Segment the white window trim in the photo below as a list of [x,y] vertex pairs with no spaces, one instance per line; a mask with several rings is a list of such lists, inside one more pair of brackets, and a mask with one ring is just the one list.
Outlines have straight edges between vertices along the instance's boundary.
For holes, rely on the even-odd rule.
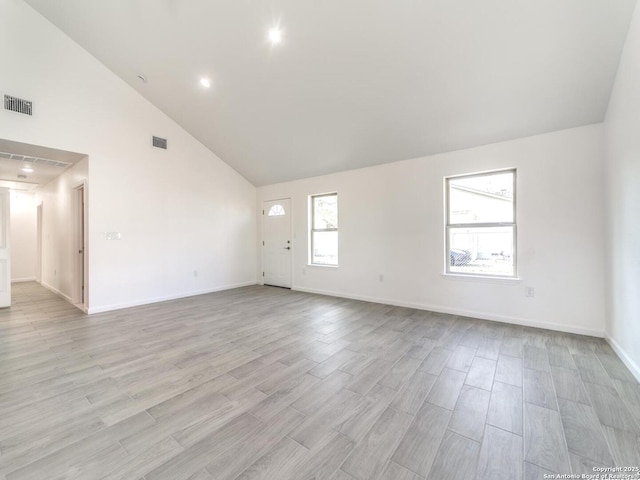
[[442,273],[442,277],[447,280],[467,282],[478,282],[498,284],[520,284],[523,280],[519,277],[513,277],[482,275],[469,274],[454,272],[456,273]]
[[[517,198],[517,168],[506,168],[508,169],[493,170],[470,174],[456,175],[445,177],[444,181],[445,201],[445,226],[444,230],[445,240],[444,264],[445,266],[443,277],[448,278],[464,280],[490,280],[496,283],[520,283],[520,278],[518,277],[517,218],[517,210],[516,206]],[[484,176],[503,173],[513,172],[513,222],[464,223],[460,224],[450,224],[450,189],[449,182],[453,179],[468,178]],[[449,233],[451,228],[472,228],[495,227],[503,227],[510,225],[513,229],[513,275],[500,275],[469,273],[453,272],[450,269],[450,235]]]
[[331,264],[313,263],[314,239],[314,232],[331,232],[333,231],[338,232],[338,228],[318,229],[314,229],[315,221],[315,216],[314,199],[319,197],[338,196],[338,192],[329,192],[331,193],[315,194],[309,196],[310,217],[309,243],[308,267],[333,268],[339,268],[339,263],[335,265]]

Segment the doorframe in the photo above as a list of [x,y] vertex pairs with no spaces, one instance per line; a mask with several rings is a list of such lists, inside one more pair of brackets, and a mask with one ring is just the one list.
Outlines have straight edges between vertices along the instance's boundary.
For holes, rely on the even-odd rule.
[[[73,236],[74,239],[73,244],[73,290],[72,303],[87,313],[89,304],[88,299],[89,290],[88,285],[88,188],[88,181],[85,179],[72,187],[73,197],[73,223],[74,227]],[[82,229],[80,225],[80,197],[82,202]],[[81,248],[83,251],[81,263],[76,252]],[[82,197],[79,196],[82,189]],[[84,292],[81,290],[84,285]]]
[[7,303],[1,306],[2,309],[12,307],[12,292],[11,269],[11,201],[12,193],[9,188],[2,187],[0,190],[2,194],[3,200],[0,205],[0,217],[2,217],[1,233],[2,239],[3,259],[5,263],[5,268],[0,279],[1,283],[5,283],[5,290],[3,293],[3,304],[6,297]]
[[36,281],[40,284],[42,284],[42,264],[43,260],[42,256],[43,248],[43,220],[44,202],[40,201],[36,207],[36,239],[37,243],[36,260]]
[[260,252],[261,266],[258,284],[264,285],[264,278],[263,274],[265,266],[264,251],[264,244],[265,238],[264,234],[265,230],[265,218],[266,214],[265,209],[265,203],[282,200],[290,200],[290,210],[291,212],[289,225],[291,242],[291,253],[290,272],[291,284],[290,289],[293,289],[294,283],[294,255],[296,247],[294,228],[294,206],[293,195],[285,196],[272,199],[266,199],[262,201],[261,230]]

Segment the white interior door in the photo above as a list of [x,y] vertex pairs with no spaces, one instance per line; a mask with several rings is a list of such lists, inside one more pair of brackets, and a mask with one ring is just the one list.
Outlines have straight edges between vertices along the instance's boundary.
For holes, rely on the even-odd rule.
[[43,207],[43,203],[40,203],[37,207],[37,253],[36,276],[36,280],[38,283],[42,283],[42,221]]
[[84,267],[85,263],[85,239],[84,235],[85,229],[85,189],[84,184],[75,189],[75,248],[77,252],[75,264],[75,292],[73,300],[74,304],[85,305],[85,287],[84,283],[85,275]]
[[11,306],[11,281],[10,258],[10,194],[8,189],[4,188],[0,188],[0,307],[7,307]]
[[292,249],[291,226],[291,199],[282,199],[264,202],[263,209],[263,284],[291,288],[291,263]]

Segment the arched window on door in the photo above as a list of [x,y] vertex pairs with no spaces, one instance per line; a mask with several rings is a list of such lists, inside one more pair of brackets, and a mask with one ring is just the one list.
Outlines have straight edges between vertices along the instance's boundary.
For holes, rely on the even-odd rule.
[[279,204],[275,204],[270,208],[268,212],[268,216],[280,216],[285,215],[285,211],[283,206]]

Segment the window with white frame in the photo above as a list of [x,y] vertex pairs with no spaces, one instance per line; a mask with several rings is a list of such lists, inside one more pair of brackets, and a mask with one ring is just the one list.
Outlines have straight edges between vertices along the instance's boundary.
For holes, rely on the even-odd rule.
[[338,200],[337,193],[329,193],[331,194],[314,195],[310,197],[310,211],[311,215],[310,220],[310,264],[315,265],[338,266]]
[[495,277],[516,277],[516,212],[515,208],[516,190],[516,169],[445,178],[446,208],[446,244],[445,261],[447,273]]

